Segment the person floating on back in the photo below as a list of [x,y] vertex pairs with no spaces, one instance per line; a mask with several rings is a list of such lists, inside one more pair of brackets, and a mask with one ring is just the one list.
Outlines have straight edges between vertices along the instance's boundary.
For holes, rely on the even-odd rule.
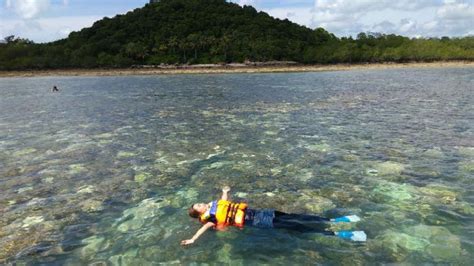
[[53,85],[52,92],[59,92],[59,90],[56,85],[54,87]]
[[220,200],[213,201],[209,203],[198,203],[194,204],[189,208],[188,212],[191,217],[198,219],[203,225],[194,235],[191,239],[181,241],[181,245],[189,245],[193,243],[206,231],[210,228],[221,229],[228,226],[233,226],[241,228],[245,226],[249,226],[261,228],[271,228],[292,230],[303,233],[320,233],[326,235],[337,236],[341,238],[356,241],[366,241],[366,235],[364,231],[327,231],[328,223],[351,222],[357,222],[361,219],[356,215],[345,216],[337,218],[331,219],[314,215],[287,213],[270,209],[250,209],[246,203],[234,203],[229,201],[229,195],[230,187],[226,186],[222,190],[222,195]]

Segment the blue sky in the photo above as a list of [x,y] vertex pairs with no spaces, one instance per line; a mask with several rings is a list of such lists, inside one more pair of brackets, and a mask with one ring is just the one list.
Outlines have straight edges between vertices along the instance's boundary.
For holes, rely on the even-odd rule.
[[[311,28],[322,27],[339,36],[355,36],[361,31],[392,33],[413,37],[429,37],[474,35],[474,0],[230,0],[240,5],[252,5],[258,10],[266,12],[275,17],[286,18],[297,23]],[[31,39],[37,42],[45,42],[65,38],[72,31],[76,31],[92,25],[94,21],[98,20],[106,16],[111,17],[143,6],[149,0],[0,0],[0,38],[10,35],[14,35]]]

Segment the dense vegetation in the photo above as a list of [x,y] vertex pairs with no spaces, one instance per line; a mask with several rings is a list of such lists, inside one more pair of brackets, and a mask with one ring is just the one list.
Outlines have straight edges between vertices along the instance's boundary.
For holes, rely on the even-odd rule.
[[302,63],[335,63],[429,61],[438,60],[474,60],[474,37],[415,39],[394,35],[360,33],[356,38],[339,38],[321,28],[313,30],[286,20],[276,19],[263,12],[258,12],[251,6],[242,7],[222,0],[163,0],[158,3],[150,4],[127,13],[98,21],[91,27],[70,34],[68,38],[54,42],[43,44],[36,44],[28,40],[8,36],[0,46],[0,69],[68,68],[79,67],[83,68],[106,67],[128,67],[134,65],[188,63],[211,63],[278,60],[283,61],[296,61]]

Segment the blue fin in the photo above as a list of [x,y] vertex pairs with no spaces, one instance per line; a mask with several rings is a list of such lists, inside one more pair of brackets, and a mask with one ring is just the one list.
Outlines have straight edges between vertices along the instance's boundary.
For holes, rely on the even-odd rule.
[[335,232],[337,236],[343,239],[346,239],[359,242],[364,242],[367,240],[367,236],[364,231],[338,231],[340,232]]

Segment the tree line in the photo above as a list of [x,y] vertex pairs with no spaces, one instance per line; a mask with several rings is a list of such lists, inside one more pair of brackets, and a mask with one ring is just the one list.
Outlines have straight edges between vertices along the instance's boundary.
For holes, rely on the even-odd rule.
[[158,3],[150,4],[113,18],[105,18],[94,23],[92,27],[71,33],[66,39],[43,44],[38,44],[26,39],[8,35],[0,45],[0,70],[31,69],[128,67],[137,65],[222,63],[252,61],[294,61],[305,64],[316,64],[425,61],[448,60],[474,60],[474,37],[452,38],[410,38],[392,34],[372,33],[360,33],[356,38],[348,37],[339,38],[322,28],[312,29],[284,20],[276,19],[263,12],[259,12],[250,6],[241,6],[222,0],[163,0]]

